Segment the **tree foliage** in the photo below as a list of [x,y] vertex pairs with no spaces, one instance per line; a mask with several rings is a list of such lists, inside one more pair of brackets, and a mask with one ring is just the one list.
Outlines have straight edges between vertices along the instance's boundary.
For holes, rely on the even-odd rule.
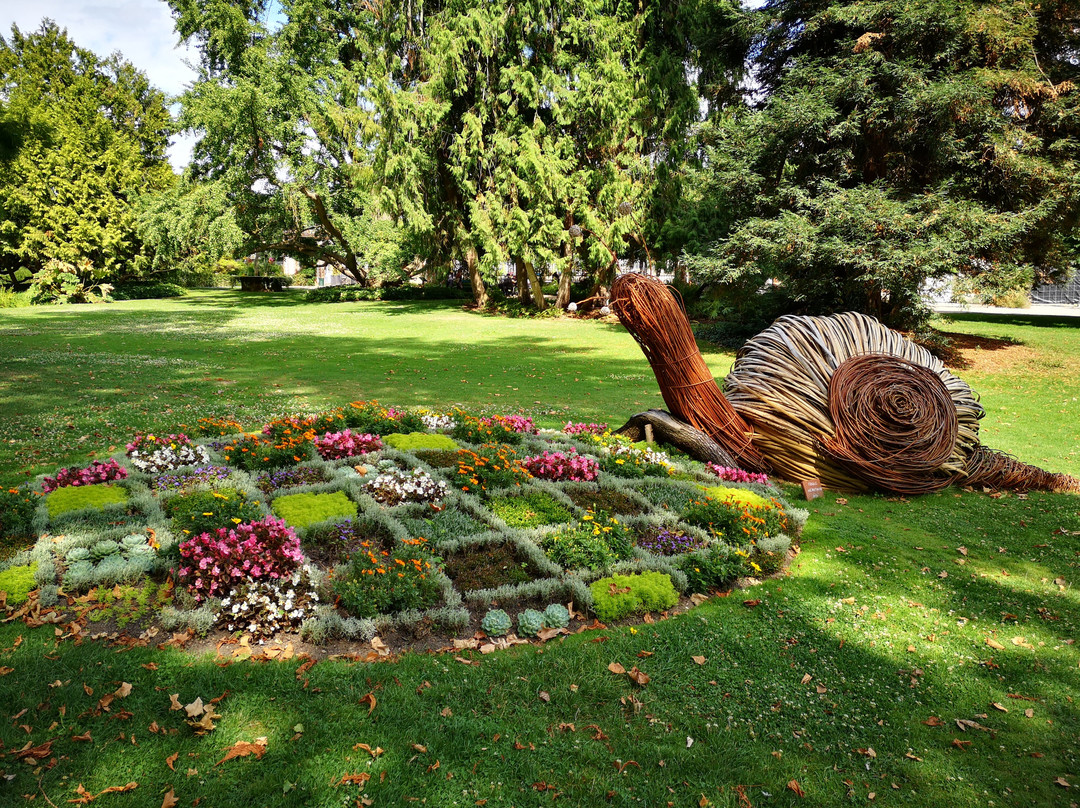
[[147,252],[138,236],[133,205],[137,195],[167,188],[174,178],[164,156],[171,122],[162,94],[149,86],[146,76],[116,54],[105,59],[75,45],[67,33],[46,19],[38,31],[25,35],[14,25],[9,39],[0,38],[0,77],[4,106],[0,113],[0,158],[5,161],[0,177],[0,271],[10,280],[38,272],[51,261],[75,267],[86,282],[140,273],[148,264]]
[[711,251],[691,261],[700,273],[717,280],[757,289],[766,278],[776,278],[794,306],[813,313],[856,308],[896,324],[912,324],[926,316],[918,291],[927,278],[955,275],[988,291],[1029,286],[1034,279],[1068,270],[1074,258],[1067,238],[1076,227],[1080,196],[1078,176],[1077,3],[1058,0],[1043,3],[916,0],[912,2],[772,0],[760,14],[755,56],[758,102],[756,108],[718,118],[708,126],[708,163],[696,186],[703,204],[726,210],[725,229]]
[[[248,250],[271,248],[333,263],[361,282],[370,280],[372,267],[400,267],[416,257],[436,278],[458,260],[467,265],[478,302],[498,268],[511,261],[529,273],[534,299],[542,305],[538,279],[545,267],[561,268],[568,282],[574,250],[591,269],[608,272],[615,256],[643,246],[659,199],[671,204],[670,167],[682,157],[682,140],[700,105],[691,69],[700,60],[696,81],[716,94],[727,93],[741,70],[742,53],[708,50],[721,39],[712,9],[727,19],[739,16],[735,0],[684,0],[676,3],[591,0],[551,3],[466,0],[355,3],[336,0],[284,0],[280,8],[285,23],[271,32],[264,21],[264,3],[225,3],[220,0],[171,0],[180,34],[198,44],[202,54],[202,78],[184,98],[184,124],[200,133],[191,178],[222,183]],[[717,53],[726,53],[736,66],[724,63]]]

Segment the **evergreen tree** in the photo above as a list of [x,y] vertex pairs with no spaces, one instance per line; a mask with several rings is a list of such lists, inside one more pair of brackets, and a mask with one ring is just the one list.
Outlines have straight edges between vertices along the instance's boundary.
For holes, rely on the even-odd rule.
[[0,38],[0,83],[5,89],[4,139],[6,163],[0,175],[0,270],[11,282],[36,273],[51,260],[79,266],[86,282],[137,274],[149,266],[148,254],[137,233],[133,203],[140,194],[168,187],[174,178],[164,155],[171,124],[162,94],[151,87],[144,75],[117,55],[102,59],[76,45],[65,32],[47,19],[36,33],[24,34],[13,26],[10,39]]
[[711,252],[691,261],[703,276],[752,290],[774,277],[793,307],[815,313],[856,308],[898,325],[916,324],[927,316],[918,292],[925,279],[951,275],[990,294],[1030,286],[1033,279],[1068,271],[1074,259],[1069,240],[1080,209],[1077,100],[1078,3],[1059,0],[1049,2],[950,0],[877,1],[773,0],[760,13],[756,54],[757,108],[729,113],[710,124],[708,177],[698,179],[701,198],[727,210],[724,233]]

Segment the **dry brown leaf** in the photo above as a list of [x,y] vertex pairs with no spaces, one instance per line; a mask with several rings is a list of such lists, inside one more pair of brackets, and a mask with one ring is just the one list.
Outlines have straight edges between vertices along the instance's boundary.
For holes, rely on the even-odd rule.
[[696,606],[698,606],[705,602],[709,599],[707,595],[699,593],[695,593],[690,596],[691,602]]
[[369,716],[375,708],[377,704],[377,700],[374,694],[370,692],[362,698],[359,702],[361,704],[368,704],[369,708]]
[[440,710],[440,715],[445,718],[452,717],[453,715],[452,709],[448,706]]
[[195,701],[184,706],[184,710],[189,718],[196,718],[202,715],[207,711],[200,697],[197,697]]
[[629,678],[639,685],[644,686],[650,681],[650,677],[635,666],[628,672]]
[[1070,788],[1071,784],[1063,777],[1059,776],[1054,781],[1055,784],[1064,788]]
[[175,808],[179,802],[178,798],[175,796],[173,788],[171,788],[165,793],[161,807],[162,808]]
[[992,638],[986,638],[985,642],[988,646],[997,650],[1005,650],[1005,646]]
[[170,697],[171,704],[170,705],[170,711],[174,711],[183,709],[183,705],[179,702],[178,698],[178,694],[171,694]]
[[743,601],[743,606],[747,608],[754,608],[761,604],[761,599],[751,599]]
[[938,727],[943,726],[943,721],[939,717],[931,715],[926,721],[922,722],[924,724],[931,727]]
[[228,748],[225,756],[214,764],[215,766],[232,759],[254,755],[258,761],[265,754],[267,747],[267,737],[262,737],[256,738],[254,742],[247,742],[241,741]]
[[792,779],[786,784],[786,788],[791,791],[797,796],[801,798],[805,797],[805,793],[796,780]]
[[626,673],[626,669],[620,663],[614,662],[608,665],[608,670],[617,675],[620,675]]
[[814,678],[809,674],[805,674],[802,678],[800,683],[804,685],[809,683]]
[[175,770],[174,766],[179,757],[179,753],[176,752],[166,758],[166,763],[170,770],[176,771]]
[[91,733],[88,729],[86,732],[81,735],[75,735],[71,736],[71,740],[74,741],[85,742],[92,741]]
[[692,661],[699,665],[704,665],[706,661],[706,657],[698,655],[691,656]]
[[857,752],[869,758],[873,759],[877,757],[876,751],[871,747],[866,748],[860,748],[856,749]]
[[1008,708],[1001,704],[997,702],[991,702],[991,706],[995,709],[1002,712],[1009,712]]
[[351,748],[354,750],[363,750],[368,752],[372,758],[376,758],[384,754],[384,750],[380,747],[376,747],[373,749],[368,743],[357,743]]
[[441,762],[437,759],[434,763],[428,766],[426,772],[430,773],[440,768]]
[[366,772],[361,772],[359,773],[343,775],[341,779],[337,785],[346,784],[354,784],[363,787],[371,777],[370,773]]
[[551,698],[550,694],[546,691],[541,690],[538,694],[538,699],[546,703],[550,702]]
[[828,692],[828,688],[820,683],[816,685],[816,692],[819,694],[824,694]]
[[951,743],[952,746],[962,750],[966,750],[972,743],[972,741],[966,740],[962,740],[954,738]]
[[124,698],[128,696],[131,692],[132,688],[131,684],[127,682],[123,682],[113,695],[118,698]]

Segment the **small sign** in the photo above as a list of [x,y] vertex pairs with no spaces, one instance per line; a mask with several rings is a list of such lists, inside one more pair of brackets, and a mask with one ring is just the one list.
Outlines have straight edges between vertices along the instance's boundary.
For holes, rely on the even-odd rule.
[[820,479],[802,480],[802,486],[806,500],[810,501],[823,496],[823,489]]

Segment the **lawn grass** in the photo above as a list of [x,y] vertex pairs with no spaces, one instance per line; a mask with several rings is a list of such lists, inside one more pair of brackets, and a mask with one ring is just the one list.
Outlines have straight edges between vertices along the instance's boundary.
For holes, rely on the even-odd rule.
[[[354,805],[362,795],[377,805],[536,805],[761,806],[867,804],[930,806],[1069,805],[1080,782],[1080,653],[1074,643],[1080,623],[1080,499],[1068,495],[990,496],[951,490],[918,499],[827,495],[816,502],[789,574],[657,623],[601,630],[495,653],[410,654],[379,665],[325,660],[301,672],[298,661],[264,663],[199,656],[156,646],[164,634],[130,650],[59,638],[65,627],[0,623],[0,798],[66,804],[81,783],[91,793],[136,782],[134,794],[107,794],[94,804],[159,805],[171,787],[182,805]],[[6,481],[84,461],[142,429],[165,431],[205,415],[232,415],[252,429],[271,415],[370,397],[401,405],[488,407],[531,415],[540,425],[603,419],[616,425],[634,411],[661,404],[639,348],[620,327],[592,322],[498,320],[431,303],[307,306],[294,296],[207,292],[177,301],[136,301],[112,306],[6,310],[0,316],[1,470]],[[1076,406],[1080,327],[1016,316],[1011,320],[969,316],[950,317],[946,329],[1012,339],[1022,349],[1001,362],[959,372],[983,395],[985,442],[1056,470],[1080,475]],[[224,694],[215,731],[197,737],[168,699],[208,701]],[[232,744],[267,737],[266,755],[219,762]],[[607,669],[614,661],[651,677],[643,687]],[[125,683],[132,693],[99,710],[99,700]],[[721,376],[733,357],[711,352],[706,361]],[[15,757],[26,744],[44,754],[29,765]],[[340,781],[357,772],[372,774],[363,788]],[[385,750],[374,758],[357,743]]]

